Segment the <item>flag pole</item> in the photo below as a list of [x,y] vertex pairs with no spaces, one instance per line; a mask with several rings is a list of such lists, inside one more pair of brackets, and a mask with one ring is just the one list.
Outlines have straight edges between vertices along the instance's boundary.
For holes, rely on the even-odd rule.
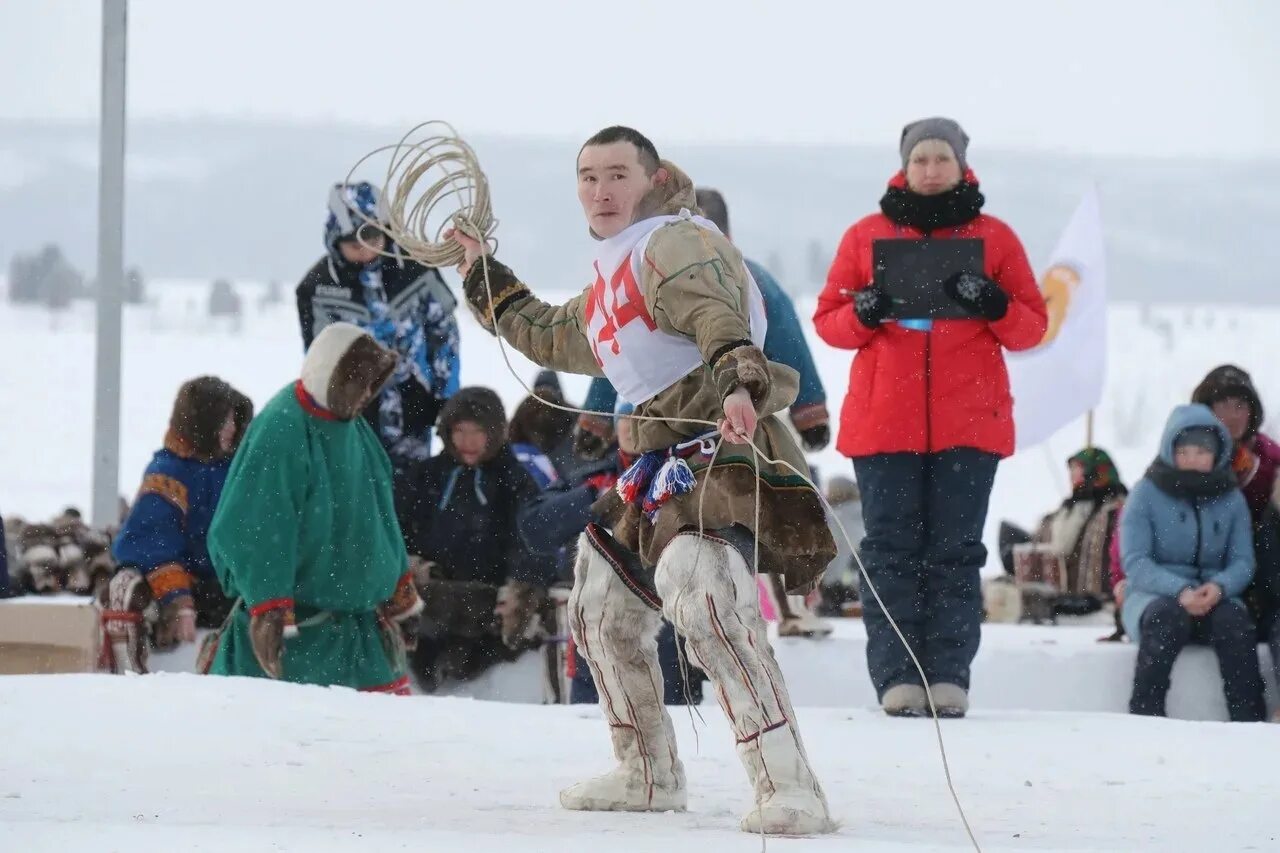
[[1093,449],[1094,445],[1094,409],[1090,409],[1086,415],[1086,449]]
[[102,0],[102,59],[99,179],[95,386],[92,482],[92,522],[102,526],[118,521],[121,396],[121,307],[123,287],[123,231],[125,164],[126,63],[127,0]]

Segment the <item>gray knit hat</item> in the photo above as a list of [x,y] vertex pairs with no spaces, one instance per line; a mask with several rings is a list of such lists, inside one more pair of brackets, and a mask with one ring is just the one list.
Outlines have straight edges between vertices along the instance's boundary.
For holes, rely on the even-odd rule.
[[1201,448],[1217,456],[1223,448],[1217,429],[1211,426],[1193,426],[1182,430],[1174,440],[1174,446],[1175,452],[1179,447],[1188,446]]
[[905,126],[902,132],[900,146],[903,168],[907,167],[911,152],[918,143],[924,140],[935,139],[947,142],[952,149],[962,171],[968,168],[966,155],[969,138],[957,121],[944,117],[932,117],[915,121]]

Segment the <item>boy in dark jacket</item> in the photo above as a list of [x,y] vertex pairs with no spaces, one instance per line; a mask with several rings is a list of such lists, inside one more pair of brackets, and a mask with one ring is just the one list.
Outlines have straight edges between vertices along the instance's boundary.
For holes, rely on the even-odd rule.
[[518,517],[537,492],[537,486],[511,452],[506,440],[506,422],[500,398],[488,388],[463,388],[447,402],[439,417],[439,430],[445,449],[431,459],[411,464],[397,476],[397,507],[408,552],[416,558],[418,581],[425,605],[419,642],[412,663],[424,689],[432,690],[444,679],[469,680],[499,660],[509,660],[538,643],[533,617],[552,579],[547,560],[526,550],[517,532]]

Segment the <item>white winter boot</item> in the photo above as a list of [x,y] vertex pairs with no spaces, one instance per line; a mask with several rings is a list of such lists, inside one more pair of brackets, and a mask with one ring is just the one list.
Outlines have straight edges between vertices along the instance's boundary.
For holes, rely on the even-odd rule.
[[618,767],[610,772],[574,785],[561,792],[559,801],[565,809],[595,811],[684,811],[687,805],[685,773],[677,755],[674,729],[663,702],[663,679],[657,657],[656,636],[661,616],[627,588],[584,533],[580,540],[574,587],[568,602],[568,616],[577,647],[591,670],[609,728]]
[[745,832],[775,835],[809,835],[831,832],[834,828],[823,792],[814,777],[792,726],[784,725],[763,733],[750,741],[738,744],[737,750],[755,789],[755,806],[742,818],[741,827]]
[[691,661],[705,671],[735,734],[739,753],[753,788],[753,803],[740,824],[746,832],[799,835],[829,832],[834,829],[823,792],[805,754],[783,677],[772,652],[761,613],[755,581],[739,552],[714,537],[683,533],[675,537],[660,557],[655,578],[668,617],[685,637]]
[[560,797],[561,806],[569,810],[590,811],[685,811],[687,807],[686,781],[682,765],[672,754],[665,763],[660,756],[645,753],[639,747],[640,739],[635,730],[626,726],[612,725],[611,730],[615,754],[620,764],[610,772],[576,784],[562,791]]

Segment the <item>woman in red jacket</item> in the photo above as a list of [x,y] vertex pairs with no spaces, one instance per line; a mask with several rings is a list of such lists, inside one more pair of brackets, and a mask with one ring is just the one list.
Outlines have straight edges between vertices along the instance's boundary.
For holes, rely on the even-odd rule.
[[[818,334],[831,346],[856,350],[836,447],[852,460],[862,495],[866,534],[861,559],[887,607],[921,661],[940,715],[962,717],[967,710],[970,666],[979,646],[982,607],[979,574],[987,558],[982,535],[997,462],[1014,451],[1013,403],[1002,350],[1029,350],[1041,341],[1048,327],[1045,305],[1020,241],[1006,223],[980,212],[985,199],[965,161],[968,138],[955,121],[933,117],[907,125],[900,140],[903,169],[891,180],[878,212],[861,219],[844,234],[814,315]],[[984,242],[984,270],[955,275],[944,284],[948,296],[968,310],[973,319],[890,320],[891,299],[873,280],[872,245],[877,239],[978,239]],[[872,595],[865,603],[869,672],[887,714],[918,717],[929,712],[916,667]]]

